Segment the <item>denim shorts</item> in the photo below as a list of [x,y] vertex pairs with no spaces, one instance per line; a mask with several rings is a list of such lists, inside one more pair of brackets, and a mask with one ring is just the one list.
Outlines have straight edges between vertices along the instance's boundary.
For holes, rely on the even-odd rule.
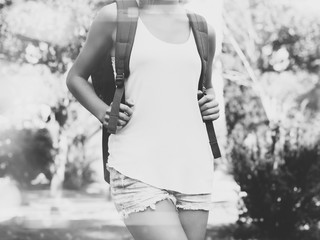
[[124,175],[111,167],[107,169],[110,171],[110,181],[111,195],[117,210],[120,214],[122,218],[127,218],[130,213],[139,212],[143,211],[149,208],[154,210],[157,202],[167,199],[171,200],[175,206],[178,212],[178,209],[189,210],[199,210],[210,211],[212,207],[211,193],[197,194],[185,194],[170,190],[163,189],[152,186],[143,182]]

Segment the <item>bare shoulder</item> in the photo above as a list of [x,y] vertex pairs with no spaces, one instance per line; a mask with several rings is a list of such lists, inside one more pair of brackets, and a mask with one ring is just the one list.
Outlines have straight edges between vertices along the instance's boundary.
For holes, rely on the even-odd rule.
[[117,18],[117,9],[116,2],[111,0],[111,1],[109,0],[105,6],[101,8],[97,14],[95,20],[94,18],[94,22],[112,23],[115,23]]
[[117,15],[117,7],[115,2],[112,2],[101,8],[95,17],[91,25],[89,33],[89,37],[92,36],[96,39],[103,38],[103,39],[110,38],[112,35],[116,27]]

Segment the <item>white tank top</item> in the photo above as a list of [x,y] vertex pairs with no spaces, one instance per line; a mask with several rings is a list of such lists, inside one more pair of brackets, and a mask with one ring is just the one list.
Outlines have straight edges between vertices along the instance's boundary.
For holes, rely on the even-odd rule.
[[136,34],[130,61],[130,75],[125,84],[125,92],[126,100],[134,104],[132,117],[127,125],[109,138],[109,159],[108,167],[112,167],[127,176],[157,187],[189,194],[208,193],[212,192],[213,170],[213,159],[205,126],[202,119],[197,100],[198,83],[201,70],[201,62],[192,31],[187,42],[180,44],[168,43],[161,40],[152,35],[139,17]]

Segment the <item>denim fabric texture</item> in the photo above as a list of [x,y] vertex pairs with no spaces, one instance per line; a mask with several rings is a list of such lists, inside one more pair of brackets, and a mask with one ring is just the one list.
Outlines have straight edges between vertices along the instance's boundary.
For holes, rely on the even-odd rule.
[[117,210],[123,218],[127,218],[130,213],[139,212],[144,211],[149,208],[154,210],[157,202],[167,199],[171,200],[176,207],[176,210],[180,209],[189,210],[201,210],[208,211],[212,210],[212,202],[210,193],[200,194],[185,194],[170,190],[161,189],[124,175],[111,167],[107,169],[110,171],[110,181],[111,195],[114,203]]

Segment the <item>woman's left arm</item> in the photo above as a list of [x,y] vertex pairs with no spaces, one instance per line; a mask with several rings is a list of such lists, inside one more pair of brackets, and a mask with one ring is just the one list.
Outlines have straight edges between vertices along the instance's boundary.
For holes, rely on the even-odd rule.
[[[211,78],[212,80],[212,68],[215,51],[215,32],[213,28],[209,25],[208,24],[209,46],[209,54],[208,65],[208,69],[205,81],[205,95],[198,101],[203,120],[209,120],[213,121],[219,118],[219,105],[215,97],[215,93],[213,88]],[[201,92],[198,93],[201,94]]]

